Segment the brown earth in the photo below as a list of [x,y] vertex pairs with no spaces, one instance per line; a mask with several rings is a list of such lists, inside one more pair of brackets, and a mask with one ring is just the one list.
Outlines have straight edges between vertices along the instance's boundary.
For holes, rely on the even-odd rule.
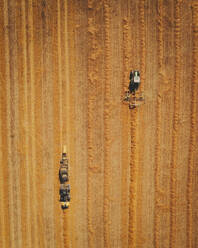
[[[198,247],[198,197],[197,193],[198,181],[198,118],[198,2],[185,0],[118,0],[67,0],[26,0],[0,0],[0,133],[0,248],[29,248],[72,247],[81,248],[102,247],[193,248]],[[63,144],[67,145],[70,164],[71,204],[70,209],[64,212],[60,209],[58,172]],[[129,110],[122,102],[124,91],[129,82],[129,73],[131,69],[141,70],[141,88],[145,96],[145,104],[133,110]]]

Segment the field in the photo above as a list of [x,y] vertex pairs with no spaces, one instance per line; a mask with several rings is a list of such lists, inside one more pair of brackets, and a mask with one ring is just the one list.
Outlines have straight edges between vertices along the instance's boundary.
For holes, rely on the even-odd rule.
[[[194,248],[198,247],[198,117],[198,2],[185,0],[62,0],[8,0],[0,0],[0,204],[0,248],[7,248],[84,248],[89,247],[136,248]],[[71,198],[70,208],[65,211],[61,210],[59,199],[59,164],[63,145],[67,146],[70,170]],[[129,83],[129,73],[133,68],[141,72],[141,89],[144,93],[145,103],[131,111],[122,101],[125,90]]]

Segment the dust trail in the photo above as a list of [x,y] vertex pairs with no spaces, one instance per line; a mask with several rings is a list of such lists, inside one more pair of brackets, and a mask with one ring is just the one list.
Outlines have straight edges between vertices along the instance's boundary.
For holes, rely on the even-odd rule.
[[193,42],[193,61],[192,68],[193,72],[192,77],[191,110],[191,118],[190,139],[189,151],[188,166],[187,188],[187,242],[186,246],[189,248],[193,247],[192,241],[193,227],[193,212],[192,208],[193,202],[192,198],[193,192],[192,193],[193,183],[194,159],[196,142],[196,122],[197,106],[196,108],[197,100],[197,92],[198,88],[197,84],[198,80],[198,59],[197,61],[198,55],[198,3],[194,2],[192,6],[192,22],[193,38],[192,36]]
[[156,132],[156,136],[155,157],[155,204],[154,225],[154,246],[157,248],[161,247],[160,246],[160,212],[159,214],[160,207],[159,209],[160,201],[160,169],[161,157],[160,159],[161,151],[161,147],[160,149],[161,141],[161,137],[160,139],[161,131],[162,118],[161,107],[161,86],[160,86],[163,82],[162,74],[163,58],[163,0],[158,0],[158,17],[157,28],[158,28],[157,32],[158,38],[157,36],[158,46],[158,72],[159,70],[158,79],[158,91],[157,95],[156,116],[156,127],[157,125]]
[[20,151],[19,155],[20,167],[19,172],[20,184],[21,218],[22,245],[22,247],[28,247],[30,238],[29,239],[30,231],[30,225],[28,224],[30,220],[29,202],[30,190],[29,192],[28,161],[27,151],[28,145],[28,135],[25,134],[28,133],[28,116],[27,93],[27,60],[26,45],[27,47],[26,40],[26,9],[25,2],[22,2],[20,6],[17,6],[17,10],[21,13],[21,19],[19,16],[17,19],[17,26],[18,54],[18,67],[20,68],[18,72],[18,79],[19,101],[18,105],[19,117],[19,135],[20,139],[18,142],[18,146]]
[[[122,247],[127,247],[128,245],[128,215],[127,210],[129,206],[128,203],[129,205],[128,196],[129,198],[128,192],[126,189],[128,188],[128,184],[127,180],[128,176],[129,152],[128,153],[129,134],[130,127],[129,124],[129,109],[127,105],[122,104],[122,172],[121,179],[122,181],[121,185],[122,189],[122,202],[121,209],[122,207],[121,224],[122,222],[121,231],[121,237]],[[123,80],[122,87],[121,98],[123,98],[125,90],[127,89],[129,81],[129,73],[130,69],[129,62],[130,51],[129,44],[129,22],[127,17],[123,21]]]
[[172,147],[170,175],[170,235],[170,248],[175,247],[176,235],[176,177],[177,155],[178,142],[179,120],[179,100],[180,102],[179,95],[180,80],[181,64],[181,12],[180,7],[182,0],[175,0],[175,28],[174,32],[175,38],[175,73],[174,94],[174,104],[173,125]]
[[141,84],[140,86],[142,91],[144,91],[145,73],[146,68],[145,64],[146,58],[146,52],[145,35],[145,16],[144,18],[145,12],[144,8],[145,2],[145,0],[140,0],[139,4],[140,14],[139,18],[140,24],[140,64],[141,80]]
[[62,148],[61,142],[62,142],[61,114],[62,96],[61,88],[62,86],[62,70],[61,57],[62,53],[61,48],[61,39],[60,34],[62,29],[60,23],[60,0],[58,0],[56,4],[53,7],[52,15],[53,23],[52,30],[54,31],[52,34],[52,49],[53,63],[52,61],[53,68],[52,72],[53,84],[53,135],[54,133],[53,140],[53,144],[54,144],[53,148],[54,178],[54,223],[55,231],[54,233],[55,247],[60,248],[62,243],[62,227],[61,222],[62,212],[61,205],[59,201],[59,190],[60,184],[58,174],[59,166],[59,162],[61,158]]
[[110,218],[109,214],[110,208],[110,195],[111,175],[110,151],[111,136],[110,127],[110,119],[111,99],[110,101],[111,93],[110,85],[111,75],[111,56],[110,29],[110,23],[111,9],[109,5],[109,1],[108,0],[104,0],[104,11],[105,33],[105,80],[104,111],[104,208],[103,212],[104,218],[104,246],[107,247],[111,247],[110,240]]

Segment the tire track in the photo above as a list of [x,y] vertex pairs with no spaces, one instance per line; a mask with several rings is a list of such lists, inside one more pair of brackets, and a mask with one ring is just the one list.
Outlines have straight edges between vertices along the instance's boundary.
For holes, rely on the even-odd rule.
[[[73,35],[69,37],[69,57],[70,73],[68,89],[70,91],[68,100],[71,100],[69,106],[72,106],[71,111],[69,115],[71,119],[67,122],[71,132],[68,132],[69,141],[71,146],[75,145],[75,151],[72,155],[73,159],[75,159],[75,165],[73,161],[70,176],[71,174],[72,194],[72,204],[75,208],[70,208],[71,212],[71,216],[74,220],[78,219],[78,225],[72,224],[72,244],[75,242],[77,247],[79,246],[88,247],[87,218],[87,147],[87,93],[88,88],[87,71],[88,62],[87,59],[87,11],[87,3],[81,2],[73,1],[69,4],[68,15],[70,22],[68,28]],[[74,47],[74,51],[71,51],[71,46]],[[71,133],[75,134],[74,138],[72,138]],[[75,181],[77,177],[79,180]],[[72,153],[72,149],[69,151]]]
[[93,48],[95,38],[95,34],[96,30],[94,25],[93,18],[94,18],[92,13],[93,11],[93,2],[92,0],[88,0],[88,6],[89,10],[88,15],[88,44],[89,48],[88,61],[88,96],[87,117],[88,121],[87,122],[87,135],[88,157],[87,179],[87,217],[88,239],[88,247],[93,247],[94,243],[93,239],[94,231],[92,222],[92,218],[91,207],[92,209],[91,190],[92,186],[91,179],[92,175],[91,170],[93,166],[94,152],[93,144],[94,112],[94,104],[96,100],[95,91],[95,86],[96,86],[95,82],[96,78],[94,77],[97,72],[96,69],[96,63],[95,58],[93,58],[92,54],[94,51],[94,46]]
[[[87,215],[88,237],[88,246],[93,247],[96,241],[100,246],[103,239],[101,242],[102,232],[101,235],[97,235],[98,231],[103,232],[101,225],[101,217],[99,220],[100,210],[102,214],[102,206],[103,202],[101,200],[97,195],[93,195],[94,191],[102,190],[101,185],[98,188],[98,184],[102,182],[101,181],[102,164],[103,158],[101,154],[103,138],[102,140],[103,131],[102,133],[103,123],[101,120],[103,113],[103,108],[98,109],[98,106],[101,105],[103,92],[102,91],[102,86],[98,78],[102,78],[102,71],[103,66],[101,64],[102,59],[101,52],[102,51],[101,46],[102,41],[100,39],[103,32],[102,28],[97,23],[99,19],[103,18],[102,9],[102,1],[88,1],[88,69],[87,73],[88,81],[88,91],[87,114],[87,142],[88,152],[87,150],[88,157],[87,180]],[[93,207],[93,202],[97,201],[101,203],[97,206]]]
[[136,194],[137,188],[137,158],[136,153],[137,155],[137,149],[136,145],[137,141],[136,133],[137,129],[137,110],[136,108],[131,111],[130,117],[130,121],[131,141],[131,147],[130,166],[130,177],[129,196],[129,227],[128,232],[129,232],[128,236],[129,240],[128,241],[128,246],[132,248],[136,246],[136,239],[135,235],[136,229],[136,202],[137,198]]
[[[122,193],[122,202],[121,207],[122,211],[121,220],[122,225],[121,228],[121,239],[122,247],[127,247],[128,245],[128,219],[129,195],[127,190],[128,186],[128,176],[129,152],[128,148],[129,140],[129,134],[130,130],[129,121],[129,113],[128,106],[122,104],[122,162],[121,160],[122,166],[122,174],[121,178],[122,182],[121,181]],[[129,24],[128,17],[126,17],[123,21],[123,79],[121,97],[122,98],[128,86],[129,76],[130,67],[129,64],[129,56],[130,52],[129,45]]]
[[[1,70],[0,79],[0,86],[2,90],[3,88],[3,82],[5,85],[5,67],[2,65],[5,63],[4,52],[5,41],[4,36],[3,27],[4,29],[3,8],[4,8],[3,1],[1,1],[0,4],[0,49],[0,56],[1,54],[0,60],[0,66]],[[5,247],[5,239],[4,216],[5,209],[4,208],[4,188],[3,179],[4,175],[3,166],[1,166],[0,169],[0,194],[2,198],[1,202],[0,203],[0,224],[1,228],[0,229],[0,247]],[[2,121],[3,105],[3,96],[0,91],[0,118]],[[3,164],[3,158],[2,147],[3,147],[2,143],[2,138],[0,140],[0,163]],[[0,137],[2,137],[2,123],[0,121]],[[2,60],[3,63],[1,63]]]
[[[62,110],[61,114],[62,124],[62,139],[61,141],[62,145],[66,144],[67,146],[68,152],[70,159],[70,151],[69,147],[70,143],[68,136],[68,130],[69,126],[68,123],[70,118],[67,109],[69,98],[69,94],[68,89],[69,81],[68,79],[69,75],[68,50],[68,34],[69,32],[72,36],[72,31],[68,31],[67,27],[68,23],[68,19],[67,18],[69,10],[68,7],[68,1],[64,1],[63,7],[61,9],[63,12],[63,16],[60,20],[60,21],[64,21],[61,26],[63,27],[62,32],[62,37],[60,36],[62,43],[62,52],[63,50],[61,61],[62,65],[63,65],[61,74],[64,76],[62,76],[61,89],[61,94],[62,102],[61,100]],[[62,247],[66,248],[70,247],[70,243],[73,243],[74,238],[70,235],[71,241],[69,240],[69,236],[70,232],[68,232],[68,230],[69,222],[67,213],[62,212],[63,221],[63,224],[62,222],[63,227],[62,240]],[[71,160],[69,160],[69,173],[71,188],[71,203],[70,207],[74,208],[72,195],[73,189],[73,185],[71,182],[70,168],[71,164]],[[72,220],[70,227],[71,230],[73,227],[73,222]],[[72,47],[72,52],[74,48]],[[66,98],[65,100],[65,96],[66,94]],[[73,11],[70,12],[73,13]],[[76,245],[73,246],[76,247]],[[62,0],[60,3],[61,4]]]
[[35,247],[36,245],[37,236],[35,232],[36,220],[35,204],[31,203],[36,201],[35,192],[35,170],[33,164],[34,166],[35,160],[37,164],[35,153],[35,129],[34,108],[34,100],[35,96],[34,83],[34,45],[33,38],[34,40],[33,29],[33,10],[32,6],[33,4],[32,0],[28,2],[27,9],[28,11],[27,22],[29,25],[29,29],[27,35],[27,51],[28,57],[27,55],[28,64],[27,81],[31,83],[28,84],[28,103],[27,101],[29,111],[28,112],[28,122],[30,126],[28,135],[29,137],[29,142],[28,157],[30,158],[29,163],[29,176],[28,174],[29,179],[31,198],[29,198],[29,202],[30,208],[29,210],[31,214],[30,219],[30,240],[29,246],[31,247]]
[[13,204],[13,210],[11,214],[13,214],[14,237],[13,241],[16,246],[21,247],[21,234],[20,225],[21,227],[20,218],[21,220],[20,204],[19,197],[20,199],[19,190],[19,163],[18,156],[19,158],[18,144],[19,136],[18,129],[19,125],[18,118],[18,103],[19,99],[18,94],[18,84],[19,86],[18,77],[18,72],[17,49],[17,42],[18,42],[16,33],[17,25],[17,9],[16,2],[12,1],[8,1],[7,9],[8,13],[8,21],[9,29],[8,33],[9,45],[9,72],[10,86],[9,84],[10,90],[10,99],[9,97],[10,103],[10,137],[11,141],[10,142],[9,153],[11,166],[10,171],[11,169],[12,191],[12,198],[14,199]]
[[178,142],[179,120],[179,100],[180,102],[179,95],[180,80],[181,64],[181,21],[180,8],[181,0],[175,0],[175,31],[174,29],[175,37],[175,73],[174,94],[174,105],[173,124],[172,145],[172,153],[170,173],[170,243],[169,248],[175,247],[176,235],[176,176],[177,152]]
[[46,244],[47,247],[54,246],[54,237],[55,233],[54,224],[54,196],[53,198],[54,190],[54,159],[53,155],[54,147],[53,118],[54,118],[53,111],[53,60],[54,60],[52,51],[53,47],[53,27],[54,21],[53,10],[54,4],[51,2],[43,1],[41,2],[42,36],[42,57],[44,68],[42,72],[42,83],[43,89],[41,97],[42,105],[42,118],[40,122],[42,129],[42,134],[41,138],[43,143],[43,152],[42,150],[43,158],[43,168],[44,172],[43,191],[43,198],[44,202],[43,204],[45,211],[43,212],[44,220],[44,232]]
[[[123,72],[122,74],[123,68],[123,50],[122,46],[123,38],[123,29],[122,25],[123,19],[122,14],[122,5],[121,1],[114,3],[113,1],[109,1],[109,5],[111,8],[110,14],[111,14],[110,26],[111,60],[111,81],[110,79],[111,94],[110,125],[110,136],[111,140],[110,149],[110,155],[111,166],[110,173],[111,171],[110,198],[110,209],[109,214],[111,222],[110,223],[110,243],[111,247],[121,247],[121,202],[122,196],[121,187],[121,155],[122,129],[121,125],[122,121],[120,100],[120,94],[122,90]],[[95,132],[99,132],[101,130],[100,136],[103,136],[103,125],[95,125]],[[103,119],[102,112],[100,116],[101,111],[98,106],[97,108],[98,119],[96,121],[98,122]],[[101,95],[99,90],[97,94],[102,96],[100,102],[99,106],[102,105],[104,100],[103,95],[104,90],[103,89]],[[101,142],[98,147],[96,145],[96,151],[102,145],[101,152],[97,153],[103,153],[103,143]],[[104,39],[103,33],[101,36],[101,40],[97,39],[100,44]],[[102,60],[97,64],[102,64],[105,58],[103,52]],[[99,70],[100,72],[104,72],[104,68],[102,65]],[[103,201],[103,196],[101,195],[97,201]],[[103,77],[103,73],[99,73],[99,79]],[[94,189],[95,192],[100,191],[100,187]],[[101,184],[101,180],[103,180],[103,175],[101,175],[99,184]],[[100,138],[96,135],[95,140]],[[95,162],[96,164],[99,159],[99,155],[98,158]],[[104,51],[104,47],[101,47],[101,50]],[[102,15],[102,19],[104,20],[104,15]],[[126,213],[128,210],[126,207]],[[103,220],[100,218],[100,222]],[[97,243],[97,238],[95,242]],[[102,244],[99,246],[102,247]]]
[[29,152],[31,151],[31,147],[29,146],[31,137],[29,135],[30,129],[31,129],[29,121],[29,115],[30,107],[28,103],[29,93],[28,82],[29,82],[28,78],[29,74],[29,61],[28,57],[29,47],[28,45],[29,33],[26,29],[27,24],[29,24],[29,18],[28,20],[29,14],[29,7],[28,2],[23,2],[22,7],[22,12],[24,12],[23,18],[22,18],[24,34],[24,60],[25,58],[24,63],[26,66],[25,74],[24,76],[25,86],[24,91],[25,89],[25,105],[26,105],[25,126],[27,127],[25,135],[26,135],[25,139],[26,153],[26,162],[27,170],[26,174],[27,180],[26,178],[27,185],[26,183],[28,199],[27,206],[27,231],[26,229],[27,235],[27,246],[31,247],[31,210],[30,212],[31,206],[31,201],[30,194],[31,190],[30,181],[30,177],[31,171],[30,173],[31,160],[31,156],[29,156]]
[[193,202],[192,198],[193,193],[192,188],[193,190],[193,182],[194,160],[195,151],[196,139],[196,118],[197,110],[196,106],[197,102],[197,93],[198,71],[198,60],[197,62],[198,54],[198,3],[194,2],[193,1],[192,10],[192,25],[193,35],[192,39],[193,43],[193,52],[192,73],[192,83],[191,104],[191,118],[190,139],[189,151],[188,166],[187,188],[187,242],[186,246],[190,248],[194,247],[193,246],[192,242],[193,226]]
[[[4,236],[7,234],[5,234],[4,221],[4,196],[3,177],[4,175],[3,170],[1,165],[0,170],[0,194],[2,198],[2,200],[0,202],[0,227],[1,225],[0,232],[0,247],[4,248],[5,246],[5,240]],[[0,147],[1,151],[0,154],[0,163],[3,164],[2,155],[2,139],[0,139]],[[0,116],[3,116],[1,115],[2,111],[2,105],[1,107],[2,102],[1,101],[0,108]],[[0,134],[2,134],[2,126],[0,121]],[[1,20],[0,21],[0,25],[2,25]],[[0,47],[1,45],[1,39],[0,41]],[[0,98],[2,99],[2,97],[0,94]],[[0,86],[2,86],[1,84],[0,82]],[[0,6],[1,8],[1,4]],[[1,57],[0,59],[2,59]],[[2,81],[2,78],[1,79]]]
[[[132,132],[136,132],[133,135],[131,132],[130,136],[135,135],[136,148],[135,155],[135,161],[133,161],[133,165],[135,168],[136,175],[134,175],[135,181],[134,186],[131,185],[131,187],[135,187],[134,209],[135,210],[134,215],[135,215],[131,221],[133,221],[134,233],[131,233],[131,238],[132,241],[131,246],[135,246],[140,247],[144,245],[145,239],[143,228],[142,220],[143,212],[143,181],[143,173],[145,150],[143,142],[141,142],[145,136],[144,131],[144,127],[140,132],[138,127]],[[135,1],[130,3],[130,25],[132,30],[131,33],[131,43],[133,58],[131,55],[131,60],[132,68],[136,70],[140,70],[141,78],[141,83],[142,85],[141,58],[141,54],[142,50],[141,40],[144,39],[145,33],[144,27],[141,25],[144,24],[145,26],[144,13],[141,18],[140,12],[140,8],[145,6],[140,5],[140,1]],[[143,111],[142,107],[136,109],[137,113],[133,113],[133,117],[131,116],[129,118],[133,118],[139,128],[139,124],[145,121],[143,117],[145,115]],[[130,170],[132,165],[132,159],[130,163]],[[131,123],[132,119],[130,121],[130,130],[131,128]],[[132,149],[130,143],[130,151]],[[142,14],[145,9],[142,10]],[[137,148],[141,146],[141,149]],[[139,31],[142,29],[142,32]],[[132,141],[132,138],[129,140]]]
[[144,8],[145,4],[145,0],[140,0],[139,5],[140,3],[139,8],[140,14],[139,18],[140,24],[140,57],[140,63],[141,79],[141,83],[140,87],[141,91],[144,91],[145,73],[146,65],[145,66],[146,56],[146,52],[145,35],[145,12]]
[[63,243],[62,243],[64,248],[66,248],[70,247],[68,240],[68,230],[67,232],[68,224],[68,220],[67,213],[63,212],[63,216],[62,214],[63,218],[63,228],[67,230],[63,230]]
[[162,116],[161,109],[162,111],[161,89],[160,84],[164,83],[163,82],[162,72],[163,60],[163,8],[163,0],[158,0],[158,21],[157,26],[158,28],[157,32],[158,38],[157,36],[158,46],[158,68],[159,72],[158,77],[158,93],[157,97],[156,114],[156,136],[155,157],[155,205],[154,226],[154,246],[157,248],[161,247],[160,246],[160,212],[159,214],[160,209],[159,208],[161,199],[160,194],[162,190],[160,188],[160,169],[161,157],[160,159],[161,153],[161,132]]
[[[176,205],[176,238],[175,247],[183,247],[187,242],[187,208],[187,197],[185,193],[187,193],[188,162],[189,156],[190,137],[191,121],[191,101],[192,79],[192,40],[193,35],[192,32],[192,14],[191,3],[188,1],[182,1],[180,16],[182,17],[181,20],[181,72],[180,77],[181,81],[179,89],[180,99],[181,99],[179,108],[180,110],[179,115],[179,133],[178,137],[177,160],[176,175],[177,175],[176,198],[177,198]],[[190,83],[186,84],[187,80]]]
[[[69,127],[68,123],[69,117],[68,109],[69,93],[68,87],[69,83],[68,76],[68,70],[69,64],[67,60],[69,55],[67,48],[68,44],[67,35],[68,34],[67,29],[67,10],[68,12],[67,2],[59,0],[58,3],[58,10],[59,8],[58,15],[58,48],[59,68],[58,66],[59,71],[60,103],[60,126],[61,132],[60,137],[61,149],[63,149],[63,145],[67,144],[67,149],[69,148],[68,127]],[[71,225],[69,225],[69,220],[71,209],[70,209],[61,213],[61,218],[62,216],[61,223],[62,228],[61,235],[62,235],[61,240],[61,247],[70,247],[70,243],[73,242],[69,240],[69,236],[71,237],[70,233]],[[71,183],[70,167],[71,165],[70,154],[70,150],[67,150],[69,157],[69,169],[70,185]],[[73,191],[73,185],[72,188],[71,194]],[[72,197],[70,201],[73,201]],[[59,208],[61,207],[59,203]],[[67,227],[70,226],[70,229]],[[71,204],[70,207],[71,208]]]
[[56,4],[53,8],[52,16],[53,22],[52,30],[53,32],[52,37],[53,64],[52,63],[53,68],[52,72],[53,84],[53,131],[54,137],[53,141],[54,147],[53,151],[54,157],[53,155],[54,165],[54,218],[55,234],[54,238],[55,242],[55,247],[61,247],[62,243],[62,224],[61,220],[62,214],[61,205],[59,201],[59,190],[60,184],[58,176],[59,162],[63,147],[61,143],[62,143],[62,128],[61,123],[62,97],[61,87],[62,85],[62,69],[61,58],[62,54],[61,47],[61,40],[60,35],[61,31],[60,20],[60,0],[58,0]]
[[30,67],[31,89],[31,94],[30,98],[31,102],[31,121],[32,127],[31,131],[32,139],[32,179],[32,200],[36,202],[32,210],[33,211],[32,228],[32,246],[45,247],[46,242],[44,232],[44,222],[43,187],[43,151],[44,147],[42,137],[43,139],[42,120],[42,106],[43,108],[42,99],[42,94],[43,90],[42,81],[42,70],[44,62],[42,57],[43,47],[42,20],[41,22],[42,7],[38,0],[33,0],[30,6],[31,20],[30,18],[31,23],[30,26],[32,27],[31,32],[31,38],[35,41],[31,43],[30,50]]
[[128,89],[129,77],[129,72],[130,68],[129,64],[130,60],[129,53],[130,55],[129,40],[129,33],[130,31],[128,17],[127,17],[123,19],[123,67],[124,65],[123,72],[123,91],[122,93],[123,95],[125,91],[127,87]]
[[[8,247],[11,247],[12,232],[11,234],[12,227],[9,220],[10,214],[12,209],[10,207],[11,190],[10,183],[10,172],[9,174],[10,164],[8,155],[9,141],[9,135],[8,131],[9,121],[9,103],[8,99],[9,93],[9,64],[8,60],[9,56],[9,48],[8,29],[4,29],[8,26],[7,10],[7,6],[5,1],[1,1],[0,18],[1,25],[0,36],[0,53],[1,57],[0,62],[1,73],[0,78],[0,84],[1,88],[0,95],[0,108],[1,130],[0,128],[1,136],[1,142],[0,140],[1,148],[1,153],[0,157],[1,161],[1,176],[1,181],[2,185],[1,189],[1,221],[2,219],[1,227],[2,248]],[[6,180],[2,180],[3,178]]]
[[[170,187],[169,189],[170,181],[170,171],[172,152],[172,132],[173,128],[174,96],[174,91],[173,93],[175,77],[174,72],[175,60],[174,56],[175,52],[174,43],[174,1],[168,0],[166,5],[164,1],[163,10],[163,26],[164,24],[163,33],[163,47],[164,51],[163,56],[162,81],[160,86],[161,94],[161,133],[161,150],[160,157],[161,155],[160,168],[160,183],[161,187],[159,190],[159,196],[161,200],[159,205],[160,219],[160,245],[165,247],[169,247],[170,227]],[[168,24],[167,20],[171,20]]]
[[111,9],[109,5],[109,1],[105,0],[104,3],[104,17],[105,27],[104,25],[105,31],[105,84],[104,107],[104,208],[103,212],[104,222],[104,246],[107,247],[111,247],[110,240],[110,218],[109,214],[110,208],[110,196],[111,174],[110,151],[111,139],[110,130],[111,99],[110,101],[111,95],[110,81],[111,79],[111,54],[110,31],[110,21]]
[[[4,170],[4,174],[5,178],[8,178],[7,184],[7,188],[4,188],[4,189],[6,193],[8,188],[8,194],[7,209],[9,209],[9,215],[7,215],[5,221],[7,220],[7,229],[9,225],[9,230],[10,236],[7,240],[6,244],[8,245],[9,243],[10,247],[13,247],[14,239],[14,227],[13,206],[13,191],[11,182],[12,178],[12,173],[10,173],[11,169],[11,159],[9,155],[10,155],[11,142],[10,135],[11,137],[10,118],[10,74],[9,59],[10,55],[9,48],[9,33],[8,35],[9,30],[7,30],[5,38],[5,42],[6,46],[5,50],[6,68],[6,80],[7,84],[5,84],[5,104],[5,113],[4,111],[5,117],[3,114],[3,120],[5,120],[1,123],[5,123],[5,127],[1,129],[4,131],[2,136],[3,138],[3,146],[6,150],[2,153],[8,155],[4,157],[4,161],[7,162],[7,169]],[[5,25],[8,26],[8,8],[7,3],[3,2],[5,3],[4,11]],[[8,135],[4,136],[5,132]],[[7,232],[6,235],[7,237]]]
[[[58,68],[59,86],[59,98],[60,100],[59,105],[59,109],[60,135],[60,148],[63,149],[63,140],[63,117],[62,119],[63,113],[63,108],[62,104],[63,100],[63,93],[62,89],[63,79],[63,67],[62,58],[65,51],[65,32],[64,27],[65,17],[66,16],[62,15],[62,10],[64,10],[64,6],[62,1],[60,0],[58,0],[57,3],[58,12],[57,15],[57,30],[58,35],[57,39],[58,45],[57,44],[58,54]],[[63,38],[62,40],[61,36],[62,34]]]
[[30,231],[28,223],[28,220],[30,220],[30,215],[28,210],[29,204],[29,189],[28,165],[27,161],[28,161],[27,153],[28,141],[28,137],[27,132],[28,134],[27,110],[28,112],[27,105],[27,69],[26,38],[26,29],[25,31],[26,23],[26,9],[25,2],[17,5],[17,16],[21,16],[21,18],[17,18],[17,31],[18,49],[17,54],[18,52],[18,67],[24,69],[18,71],[18,79],[19,101],[18,105],[19,119],[19,135],[20,139],[18,143],[20,168],[19,170],[20,184],[20,195],[21,207],[20,205],[21,213],[21,221],[22,243],[22,247],[28,247],[28,243]]
[[[0,170],[0,194],[2,198],[1,202],[0,203],[0,227],[1,225],[0,234],[0,247],[4,248],[5,246],[5,240],[4,236],[7,234],[5,234],[4,221],[4,196],[3,177],[4,175],[3,170],[1,165]],[[0,163],[3,164],[2,155],[2,151],[1,149],[0,158]],[[2,133],[2,126],[0,121],[0,133]],[[0,147],[2,150],[2,141],[0,138]],[[0,107],[0,113],[1,115],[2,108],[1,104]],[[1,42],[0,40],[0,44],[1,46]],[[0,97],[2,98],[1,95]],[[1,87],[1,83],[0,85]]]
[[[136,211],[137,199],[137,180],[138,174],[141,178],[141,174],[138,171],[138,165],[139,163],[137,159],[137,154],[138,150],[137,145],[137,110],[135,107],[135,109],[131,111],[130,118],[130,125],[131,139],[131,143],[130,170],[130,174],[129,197],[129,222],[128,239],[129,237],[128,243],[129,247],[135,247],[136,245],[136,233],[137,215]],[[145,12],[144,8],[145,2],[145,0],[141,0],[138,4],[139,11],[140,35],[139,33],[140,51],[140,63],[141,83],[140,90],[142,91],[144,90],[145,72],[145,62],[146,58],[145,53],[145,17],[144,19]],[[138,64],[134,61],[134,65]]]
[[[76,200],[75,196],[77,195],[76,184],[76,178],[77,172],[75,167],[76,161],[76,143],[74,137],[76,137],[76,131],[75,127],[76,123],[75,108],[76,105],[75,94],[76,85],[75,80],[75,63],[76,59],[75,52],[75,42],[74,44],[75,36],[74,27],[75,9],[73,5],[73,1],[67,1],[64,5],[64,14],[65,18],[64,25],[64,30],[65,34],[63,39],[65,46],[65,54],[63,54],[63,60],[66,65],[64,73],[64,79],[62,87],[62,91],[63,121],[63,135],[62,133],[63,141],[67,143],[69,158],[69,172],[71,188],[71,201],[69,213],[68,217],[64,217],[63,227],[64,247],[77,247],[76,228],[76,215],[77,209],[76,204]],[[67,115],[63,114],[67,112]],[[66,93],[66,98],[64,97]]]

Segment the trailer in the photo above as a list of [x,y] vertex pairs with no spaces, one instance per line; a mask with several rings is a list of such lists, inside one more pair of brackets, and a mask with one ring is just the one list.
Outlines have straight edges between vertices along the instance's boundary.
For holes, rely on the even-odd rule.
[[70,184],[68,183],[69,181],[69,167],[68,165],[69,163],[66,151],[66,147],[64,146],[63,152],[62,154],[62,158],[60,162],[59,175],[60,184],[60,188],[59,192],[60,196],[61,207],[63,210],[69,208],[70,202]]

